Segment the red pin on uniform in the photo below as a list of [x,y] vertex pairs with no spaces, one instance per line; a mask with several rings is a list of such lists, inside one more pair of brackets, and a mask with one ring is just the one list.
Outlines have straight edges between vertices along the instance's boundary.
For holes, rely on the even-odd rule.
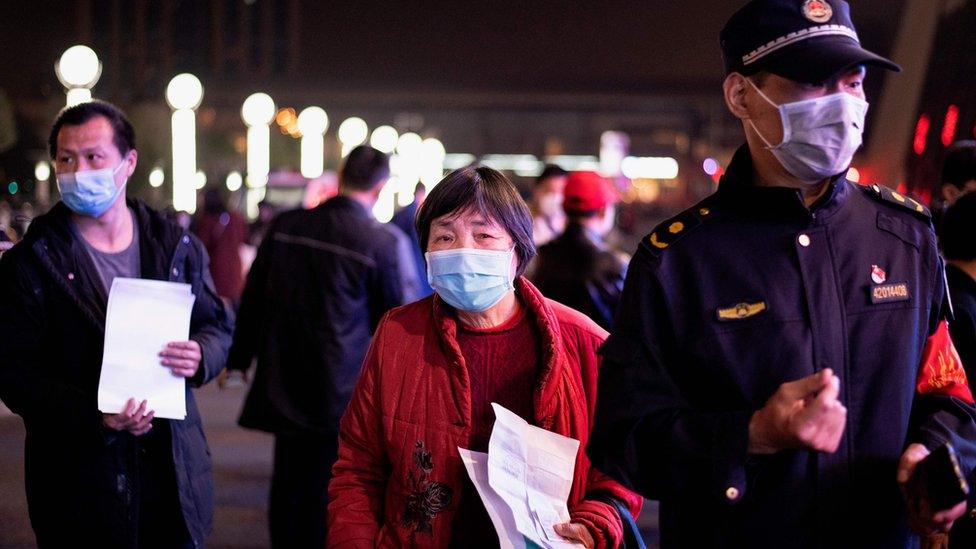
[[872,281],[877,284],[883,284],[886,280],[886,273],[882,268],[877,265],[872,265],[871,274]]

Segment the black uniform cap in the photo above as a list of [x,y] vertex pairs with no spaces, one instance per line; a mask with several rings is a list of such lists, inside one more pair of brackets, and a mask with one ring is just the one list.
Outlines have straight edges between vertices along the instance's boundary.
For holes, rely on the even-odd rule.
[[848,4],[842,0],[752,0],[732,16],[721,33],[720,40],[727,73],[736,72],[746,75],[767,71],[797,82],[817,84],[823,82],[847,69],[860,65],[876,66],[894,71],[900,71],[900,67],[891,61],[862,48],[850,17]]

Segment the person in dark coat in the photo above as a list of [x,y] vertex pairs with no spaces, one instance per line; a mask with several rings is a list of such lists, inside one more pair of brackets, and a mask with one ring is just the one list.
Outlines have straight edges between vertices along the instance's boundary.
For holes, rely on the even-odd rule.
[[[125,186],[138,161],[132,125],[115,106],[97,101],[64,109],[51,130],[50,147],[62,200],[47,214],[35,219],[24,240],[0,259],[0,399],[23,419],[26,430],[25,459],[27,501],[32,525],[40,548],[95,544],[100,547],[201,547],[211,529],[213,513],[212,465],[191,387],[200,387],[221,372],[230,342],[231,322],[209,276],[207,254],[198,240],[140,202],[126,199]],[[188,283],[196,299],[193,306],[189,341],[173,342],[160,351],[161,365],[187,380],[185,420],[154,419],[150,405],[131,401],[117,414],[104,414],[97,409],[97,394],[102,358],[108,293],[115,276]]]
[[727,72],[722,91],[729,111],[741,121],[747,142],[734,155],[715,194],[665,222],[643,239],[630,265],[614,331],[603,347],[596,420],[587,450],[596,467],[649,498],[660,499],[661,547],[918,547],[918,535],[944,532],[976,502],[976,494],[948,508],[934,508],[922,499],[905,500],[901,489],[924,457],[948,441],[956,448],[961,473],[976,482],[976,407],[948,330],[944,271],[927,207],[882,185],[858,186],[844,179],[854,153],[861,143],[867,107],[862,85],[866,66],[898,67],[861,47],[845,2],[838,0],[753,0],[732,16],[720,36]]
[[[970,192],[956,201],[945,213],[942,227],[941,244],[947,264],[946,275],[952,306],[953,317],[949,324],[949,330],[969,379],[976,379],[976,193]],[[951,547],[976,547],[976,518],[970,516],[958,523],[951,532]]]
[[356,384],[371,336],[385,311],[416,299],[418,294],[409,240],[395,225],[379,223],[370,212],[389,173],[389,157],[372,147],[362,146],[352,149],[340,173],[339,195],[310,210],[287,211],[274,220],[260,247],[246,283],[227,369],[245,372],[256,357],[257,369],[239,421],[241,426],[275,433],[274,461],[269,508],[269,520],[272,546],[285,548],[324,547],[328,482],[338,446],[338,424]]
[[627,257],[611,249],[604,240],[614,226],[617,197],[610,182],[595,172],[571,172],[567,178],[562,206],[566,213],[568,223],[565,231],[555,239],[542,246],[530,269],[528,277],[544,295],[585,314],[606,330],[611,330],[624,283]]

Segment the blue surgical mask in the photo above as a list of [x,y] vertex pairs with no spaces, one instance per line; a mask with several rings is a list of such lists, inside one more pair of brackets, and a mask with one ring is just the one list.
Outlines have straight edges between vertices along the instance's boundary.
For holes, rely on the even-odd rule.
[[499,302],[513,288],[514,272],[512,265],[514,250],[500,251],[464,248],[430,252],[425,253],[427,264],[427,274],[430,285],[444,301],[456,309],[469,312],[479,312],[487,310]]
[[778,109],[783,129],[783,138],[781,144],[773,145],[761,134],[753,123],[749,121],[759,137],[784,168],[795,177],[805,182],[816,183],[845,171],[849,166],[855,152],[862,145],[862,136],[868,105],[866,101],[844,92],[829,95],[813,99],[777,105],[748,78],[746,79],[766,102]]
[[57,181],[62,200],[68,208],[79,214],[92,217],[99,217],[109,209],[125,188],[126,181],[120,186],[116,186],[114,176],[124,164],[124,160],[114,170],[110,168],[91,170],[83,170],[71,173],[57,174]]

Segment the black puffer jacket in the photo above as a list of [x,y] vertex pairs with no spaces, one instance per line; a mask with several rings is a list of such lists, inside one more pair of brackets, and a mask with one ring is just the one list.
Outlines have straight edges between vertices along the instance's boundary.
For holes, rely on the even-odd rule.
[[[25,239],[0,259],[0,399],[23,419],[26,429],[26,486],[30,517],[40,546],[62,547],[95,542],[101,547],[135,547],[138,511],[133,504],[137,484],[135,436],[105,429],[96,401],[102,356],[105,324],[106,295],[89,256],[70,228],[69,210],[60,202],[46,215],[35,219]],[[171,436],[171,449],[181,508],[189,533],[198,546],[211,530],[213,509],[211,462],[196,403],[189,387],[205,384],[223,368],[233,325],[210,280],[207,255],[199,241],[140,202],[130,201],[139,229],[142,278],[189,283],[196,298],[191,319],[191,338],[201,344],[204,358],[200,373],[189,381],[186,396],[187,415],[185,421],[153,420]]]
[[384,312],[419,297],[408,237],[394,226],[377,222],[362,204],[340,195],[313,209],[284,212],[274,222],[263,241],[247,279],[227,369],[246,370],[256,356],[258,367],[239,422],[242,426],[280,434],[314,434],[336,436],[339,420],[354,389],[371,336]]
[[563,234],[541,247],[532,265],[528,276],[544,296],[559,302],[585,314],[606,330],[611,331],[626,273],[626,259],[589,235],[586,228],[576,223],[570,223]]

